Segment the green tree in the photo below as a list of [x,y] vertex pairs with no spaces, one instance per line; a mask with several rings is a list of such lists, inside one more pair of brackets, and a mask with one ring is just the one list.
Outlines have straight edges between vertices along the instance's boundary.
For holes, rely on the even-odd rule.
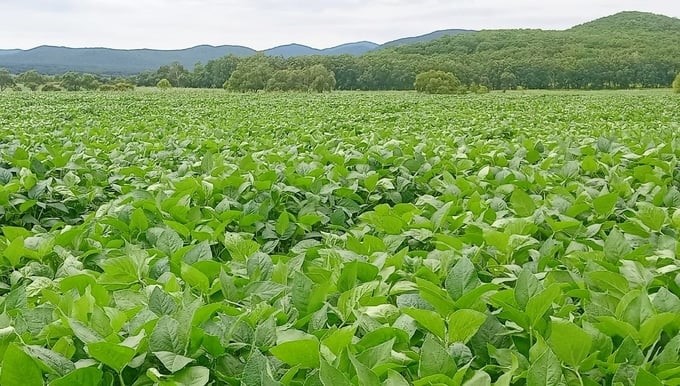
[[460,81],[453,73],[436,70],[430,70],[417,75],[414,85],[416,91],[431,94],[453,94],[462,92],[463,88]]
[[323,92],[327,91],[329,92],[333,90],[336,84],[335,77],[333,73],[321,64],[316,64],[306,69],[305,74],[306,81],[309,91]]
[[305,90],[306,86],[305,81],[305,74],[300,70],[277,70],[268,81],[266,87],[266,91],[298,91]]
[[516,75],[512,72],[508,71],[506,71],[501,74],[500,79],[501,88],[504,90],[511,90],[516,88],[517,86],[517,79]]
[[67,72],[61,76],[61,87],[68,91],[77,91],[81,89],[82,85],[82,78],[80,74],[73,72]]
[[256,91],[265,89],[269,80],[273,75],[275,70],[271,63],[269,58],[263,55],[259,54],[241,61],[231,75],[229,79],[224,85],[226,89],[243,92],[250,91]]
[[10,72],[8,70],[4,69],[0,69],[0,91],[2,91],[6,88],[9,88],[14,87],[15,83],[14,78]]
[[40,86],[46,82],[45,78],[35,70],[32,70],[19,74],[16,79],[16,82],[23,85],[33,91],[37,90]]
[[203,87],[216,88],[223,87],[224,83],[228,81],[240,62],[239,58],[233,55],[229,55],[218,59],[211,60],[206,64],[205,68],[207,84]]
[[80,87],[85,90],[97,90],[101,84],[101,83],[94,75],[90,74],[81,74],[80,77]]
[[172,87],[172,85],[168,79],[162,78],[156,85],[156,87],[162,90],[164,90],[168,89]]
[[162,66],[157,70],[156,74],[156,78],[161,80],[166,78],[174,87],[186,87],[190,85],[191,81],[191,77],[188,70],[179,62],[174,62],[170,64]]
[[680,93],[680,73],[678,73],[678,74],[675,78],[672,85],[675,93]]
[[41,90],[46,92],[55,91],[61,91],[63,90],[61,86],[58,82],[49,82],[42,86]]
[[135,89],[135,85],[132,83],[125,81],[121,81],[123,82],[119,82],[115,83],[114,88],[115,91],[131,91]]

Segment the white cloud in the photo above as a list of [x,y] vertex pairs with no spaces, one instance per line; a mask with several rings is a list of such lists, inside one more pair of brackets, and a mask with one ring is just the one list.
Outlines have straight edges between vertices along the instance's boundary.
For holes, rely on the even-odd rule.
[[316,0],[253,0],[249,1],[223,0],[4,0],[2,6],[3,21],[0,25],[0,48],[28,48],[43,44],[75,46],[103,46],[119,48],[182,48],[200,44],[239,44],[261,49],[293,42],[319,47],[326,47],[358,40],[371,40],[379,43],[402,37],[426,33],[439,29],[452,28],[482,29],[503,28],[564,28],[623,10],[638,10],[680,16],[680,2],[664,0],[579,0],[563,1],[515,0],[511,1],[493,0],[428,0],[418,1],[396,0]]

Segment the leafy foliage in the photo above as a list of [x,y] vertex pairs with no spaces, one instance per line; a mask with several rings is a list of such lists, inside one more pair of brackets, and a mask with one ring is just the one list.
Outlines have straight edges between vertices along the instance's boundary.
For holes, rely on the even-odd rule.
[[680,359],[680,296],[677,257],[680,252],[680,181],[678,171],[680,105],[668,92],[614,93],[514,93],[448,98],[422,94],[234,94],[215,91],[161,93],[143,90],[133,93],[7,93],[0,100],[0,127],[7,128],[0,142],[0,381],[1,385],[309,385],[677,384]]
[[414,85],[415,91],[431,94],[454,94],[461,91],[461,84],[454,74],[442,71],[430,70],[431,71],[424,72],[417,75]]
[[156,87],[162,90],[168,89],[172,87],[172,85],[168,79],[164,78],[160,80],[157,82]]

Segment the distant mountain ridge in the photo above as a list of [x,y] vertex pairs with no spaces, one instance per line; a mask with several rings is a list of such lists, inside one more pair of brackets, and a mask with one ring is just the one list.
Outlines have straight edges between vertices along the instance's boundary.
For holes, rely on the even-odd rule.
[[399,39],[384,43],[381,47],[393,47],[402,45],[418,43],[422,42],[426,42],[438,39],[445,36],[452,36],[464,33],[478,32],[473,30],[459,29],[447,29],[445,30],[440,30],[436,31],[426,34],[413,37],[408,37]]
[[[456,63],[460,68],[457,73],[467,73],[473,67],[486,69],[484,76],[501,74],[511,69],[528,88],[545,87],[582,87],[582,81],[570,76],[586,68],[601,74],[614,71],[619,76],[607,75],[607,83],[626,86],[625,79],[633,79],[640,84],[657,85],[665,84],[669,75],[680,72],[680,19],[646,12],[624,11],[563,30],[519,29],[503,29],[478,31],[455,29],[442,30],[423,35],[404,38],[381,44],[365,41],[349,43],[325,49],[319,49],[299,44],[282,45],[262,51],[265,55],[286,57],[317,55],[338,55],[367,56],[369,62],[377,57],[390,58],[379,66],[411,87],[412,81],[405,74],[414,62],[431,66],[439,60],[448,68]],[[230,54],[242,57],[257,54],[257,50],[235,45],[211,46],[203,45],[179,50],[76,48],[42,46],[27,50],[0,50],[0,66],[16,73],[36,68],[41,73],[54,74],[70,71],[117,75],[132,75],[148,70],[152,71],[175,61],[190,69],[198,62],[204,63]],[[645,75],[637,78],[626,75],[632,72]],[[602,80],[590,83],[601,86]],[[391,62],[392,69],[383,66]],[[565,74],[569,75],[569,81],[564,81]],[[360,85],[345,85],[356,88]]]
[[[228,55],[243,56],[255,55],[258,51],[251,48],[235,45],[225,45],[219,46],[201,45],[189,48],[173,50],[135,49],[114,49],[98,47],[90,48],[77,48],[50,46],[41,46],[26,50],[0,50],[0,68],[6,68],[13,72],[21,72],[34,69],[42,73],[54,74],[71,71],[110,74],[130,75],[149,70],[154,70],[163,65],[176,61],[191,69],[198,61],[202,63]],[[390,47],[417,42],[425,42],[442,36],[459,34],[474,31],[453,29],[433,32],[429,34],[395,40],[382,45],[366,41],[348,43],[324,49],[319,49],[299,44],[291,44],[274,47],[263,51],[265,55],[287,57],[317,55],[360,55],[386,47]]]

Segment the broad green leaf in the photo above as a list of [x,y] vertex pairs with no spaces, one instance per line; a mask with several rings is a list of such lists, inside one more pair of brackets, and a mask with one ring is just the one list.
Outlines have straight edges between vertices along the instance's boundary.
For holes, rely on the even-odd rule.
[[29,355],[36,360],[38,364],[42,367],[44,371],[61,376],[63,376],[75,370],[75,366],[69,359],[58,353],[44,347],[35,345],[23,346],[24,351]]
[[452,268],[449,272],[445,283],[446,289],[453,300],[457,300],[467,293],[479,286],[481,283],[477,275],[477,270],[472,262],[468,258],[462,257]]
[[597,213],[601,215],[606,216],[612,213],[612,212],[615,207],[618,200],[618,193],[609,193],[597,197],[597,198],[593,199],[593,207]]
[[90,355],[95,359],[110,367],[119,373],[127,366],[134,357],[136,352],[133,348],[107,342],[98,342],[96,343],[91,343],[87,345],[87,349]]
[[160,316],[163,315],[170,315],[174,313],[176,309],[176,304],[174,300],[170,295],[166,293],[159,287],[155,287],[150,296],[148,305],[150,310]]
[[582,329],[573,323],[561,320],[553,320],[551,324],[551,334],[548,342],[552,350],[558,358],[572,367],[577,368],[584,360],[588,355],[592,346],[592,338]]
[[364,365],[359,361],[351,354],[349,354],[349,358],[356,372],[359,385],[372,386],[377,386],[381,385],[379,378],[373,371]]
[[319,368],[319,342],[315,339],[299,339],[285,342],[277,345],[269,350],[274,356],[283,362],[291,366],[301,365],[301,366],[309,368]]
[[637,203],[638,209],[637,217],[647,226],[651,229],[655,231],[660,231],[664,225],[667,219],[667,214],[665,210],[652,204],[644,202]]
[[255,349],[251,353],[243,369],[241,376],[241,384],[245,386],[272,386],[278,384],[272,377],[271,370],[267,359],[259,350]]
[[80,322],[74,319],[69,319],[69,325],[73,332],[76,337],[84,343],[87,344],[99,342],[104,339],[96,332],[90,328],[84,325]]
[[281,213],[276,222],[275,229],[278,235],[284,235],[285,233],[288,229],[290,222],[290,218],[288,213],[284,211],[284,212]]
[[615,229],[611,231],[604,244],[604,254],[608,261],[615,263],[623,259],[626,255],[630,253],[632,249],[622,233]]
[[336,355],[338,355],[350,345],[355,334],[356,329],[356,325],[342,327],[332,332],[328,335],[320,342],[327,347]]
[[241,235],[234,233],[226,233],[224,237],[225,245],[231,256],[234,260],[239,261],[244,261],[251,255],[259,250],[259,245],[257,242],[250,240],[245,240]]
[[442,340],[446,338],[446,327],[443,319],[440,314],[433,311],[421,309],[408,308],[402,310],[403,313],[410,316],[429,331]]
[[0,384],[4,386],[43,386],[43,381],[42,374],[38,366],[31,357],[22,350],[18,345],[11,343],[6,350],[2,363],[2,370],[0,373]]
[[14,327],[9,326],[4,328],[0,329],[0,359],[2,359],[7,348],[17,337],[16,331]]
[[519,188],[515,188],[510,198],[510,203],[513,208],[519,217],[527,217],[533,215],[536,209],[536,205],[534,200],[525,192]]
[[193,246],[184,256],[183,261],[187,264],[192,265],[197,262],[202,261],[212,261],[213,257],[212,251],[209,242],[203,241]]
[[49,386],[71,386],[75,385],[82,386],[99,386],[103,376],[103,371],[96,367],[83,367],[75,370],[64,376],[49,383]]
[[186,368],[175,374],[172,378],[173,381],[186,386],[203,386],[207,384],[210,380],[210,371],[208,368],[201,366],[195,366]]
[[181,263],[181,275],[184,280],[191,286],[198,289],[203,293],[207,293],[210,287],[210,283],[208,277],[199,270],[185,263]]
[[534,386],[557,385],[562,381],[563,377],[561,365],[556,355],[547,347],[538,354],[537,358],[530,366],[527,373],[527,386]]
[[597,317],[598,321],[595,325],[601,332],[609,336],[618,336],[624,338],[631,337],[639,342],[639,334],[636,328],[628,323],[611,316],[601,316]]
[[457,365],[451,356],[432,335],[427,335],[421,347],[418,373],[421,378],[437,374],[444,374],[449,376],[453,376],[457,369]]
[[433,214],[431,220],[433,224],[434,231],[436,231],[443,227],[445,224],[453,206],[453,202],[447,202]]
[[320,365],[319,376],[321,381],[324,386],[350,386],[352,385],[351,381],[347,378],[345,374],[324,360],[320,360]]
[[420,296],[432,306],[440,315],[446,315],[455,309],[455,304],[446,291],[429,281],[423,279],[417,278],[416,281],[419,291]]
[[384,385],[395,386],[408,386],[409,384],[407,380],[404,377],[394,370],[391,369],[387,371],[387,378],[384,384]]
[[183,241],[177,232],[171,229],[167,228],[162,230],[156,240],[155,243],[156,248],[162,251],[168,255],[172,255],[172,254],[180,249],[183,245]]
[[561,289],[559,284],[553,284],[528,300],[526,307],[526,313],[532,326],[535,326],[538,322],[546,313],[561,294]]
[[662,314],[657,314],[650,317],[642,323],[639,330],[639,334],[641,343],[641,348],[645,349],[654,344],[659,338],[661,333],[666,326],[677,321],[678,319],[678,315],[674,313],[660,313]]
[[193,359],[189,358],[171,352],[163,351],[158,352],[152,352],[161,362],[166,369],[172,373],[176,373],[185,367],[190,363],[194,361]]
[[621,343],[618,347],[613,358],[614,362],[618,363],[622,363],[634,365],[638,366],[642,365],[645,361],[645,357],[643,352],[638,343],[631,337],[626,337]]
[[148,229],[149,225],[148,220],[144,211],[142,208],[136,208],[132,213],[130,221],[130,227],[140,232],[144,232]]
[[158,352],[165,351],[183,355],[185,350],[186,338],[180,333],[180,325],[178,321],[168,316],[162,316],[158,321],[149,338],[149,349],[153,352]]
[[508,252],[508,249],[510,241],[510,235],[506,233],[491,229],[489,230],[485,230],[483,234],[483,238],[485,242],[498,250],[502,252]]
[[448,318],[448,340],[450,343],[457,342],[467,343],[472,338],[487,319],[487,315],[478,311],[467,309],[463,309],[453,312]]
[[3,256],[8,260],[11,266],[17,266],[21,263],[21,258],[27,255],[27,252],[24,246],[24,237],[18,237],[13,239],[3,252]]
[[491,386],[491,378],[489,374],[484,371],[477,370],[472,377],[464,382],[462,386]]
[[539,281],[529,269],[524,268],[517,279],[514,291],[515,300],[516,300],[521,309],[525,309],[530,299],[536,295],[542,289]]
[[653,386],[663,386],[664,384],[658,377],[641,367],[638,371],[637,376],[635,381],[635,385]]

